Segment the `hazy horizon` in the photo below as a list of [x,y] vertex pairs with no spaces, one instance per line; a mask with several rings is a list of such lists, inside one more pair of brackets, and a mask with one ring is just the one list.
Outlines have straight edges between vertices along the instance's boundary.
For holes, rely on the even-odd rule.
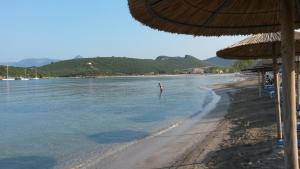
[[0,43],[1,48],[0,53],[1,62],[13,62],[28,58],[46,58],[63,60],[73,58],[78,55],[85,57],[108,57],[112,56],[121,57],[140,58],[153,59],[160,55],[173,56],[183,56],[187,54],[194,56],[200,59],[204,59],[215,56],[216,51],[244,38],[240,36],[228,37],[196,37],[185,35],[172,34],[151,29],[138,22],[131,17],[127,4],[127,0],[119,1],[99,1],[93,0],[86,2],[75,0],[60,0],[46,1],[30,0],[23,2],[13,0],[0,3],[0,24],[1,28],[0,33],[1,38]]

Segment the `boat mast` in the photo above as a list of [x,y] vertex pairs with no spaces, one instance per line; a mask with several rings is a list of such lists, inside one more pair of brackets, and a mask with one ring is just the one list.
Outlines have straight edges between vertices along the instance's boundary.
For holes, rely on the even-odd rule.
[[6,73],[6,77],[8,80],[8,64],[6,70],[7,71]]

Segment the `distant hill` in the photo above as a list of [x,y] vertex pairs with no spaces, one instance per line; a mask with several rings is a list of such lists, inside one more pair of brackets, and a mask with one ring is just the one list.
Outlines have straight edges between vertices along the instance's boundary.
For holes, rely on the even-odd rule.
[[226,67],[231,65],[235,63],[236,61],[237,60],[224,59],[217,57],[213,57],[209,58],[205,60],[203,60],[209,64],[222,67]]
[[72,59],[80,59],[85,58],[83,56],[79,55],[76,56]]
[[30,58],[28,59],[24,59],[20,61],[16,62],[4,63],[0,63],[0,65],[7,65],[17,67],[38,67],[43,66],[49,64],[53,62],[56,62],[60,60],[49,59],[47,58]]
[[57,60],[45,58],[37,59],[39,58],[32,58],[30,59],[25,59],[20,61],[13,64],[12,66],[19,67],[38,67],[50,64],[51,63],[59,61]]
[[[187,55],[183,57],[178,57],[160,56],[155,59],[142,59],[122,57],[107,57],[85,58],[79,58],[55,62],[56,60],[49,59],[50,64],[45,65],[37,68],[33,67],[28,68],[11,66],[9,68],[9,77],[17,77],[24,76],[26,68],[27,77],[34,77],[36,70],[39,77],[71,77],[80,76],[123,75],[143,75],[166,74],[174,74],[189,73],[197,70],[193,68],[203,68],[198,70],[204,71],[206,73],[217,73],[221,70],[228,73],[237,72],[252,65],[254,62],[250,60],[242,61],[236,61],[234,60],[230,62],[224,62],[224,59],[212,58],[202,61],[190,55]],[[0,66],[0,78],[6,76],[6,66]],[[215,62],[215,60],[221,60],[221,62]],[[218,64],[219,67],[213,66]],[[225,65],[231,65],[229,66],[223,66]]]
[[85,58],[80,58],[69,60],[61,61],[43,66],[38,69],[42,72],[46,76],[58,76],[62,77],[75,76],[87,76],[110,75],[132,75],[155,74],[170,74],[181,73],[184,69],[203,67],[208,65],[206,63],[190,55],[186,55],[185,57],[178,57],[158,56],[155,60],[151,59],[141,59],[121,57],[107,57]]

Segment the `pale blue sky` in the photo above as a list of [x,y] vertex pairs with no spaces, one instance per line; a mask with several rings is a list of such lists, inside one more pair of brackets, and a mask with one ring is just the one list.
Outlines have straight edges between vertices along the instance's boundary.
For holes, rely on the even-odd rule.
[[214,56],[216,51],[242,39],[242,37],[196,37],[184,35],[179,35],[162,32],[151,29],[134,20],[130,15],[127,4],[127,0],[0,0],[0,62],[15,61],[26,58],[43,58],[66,59],[81,55],[85,57],[106,56],[121,56],[141,58],[154,58],[159,55],[182,56],[186,54],[190,54],[202,59]]

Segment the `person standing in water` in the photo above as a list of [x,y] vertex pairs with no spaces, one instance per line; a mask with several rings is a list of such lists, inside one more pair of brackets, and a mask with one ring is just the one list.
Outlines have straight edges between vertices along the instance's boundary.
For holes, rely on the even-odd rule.
[[160,87],[160,91],[162,94],[163,89],[163,85],[162,87],[161,83],[158,83],[159,89]]

